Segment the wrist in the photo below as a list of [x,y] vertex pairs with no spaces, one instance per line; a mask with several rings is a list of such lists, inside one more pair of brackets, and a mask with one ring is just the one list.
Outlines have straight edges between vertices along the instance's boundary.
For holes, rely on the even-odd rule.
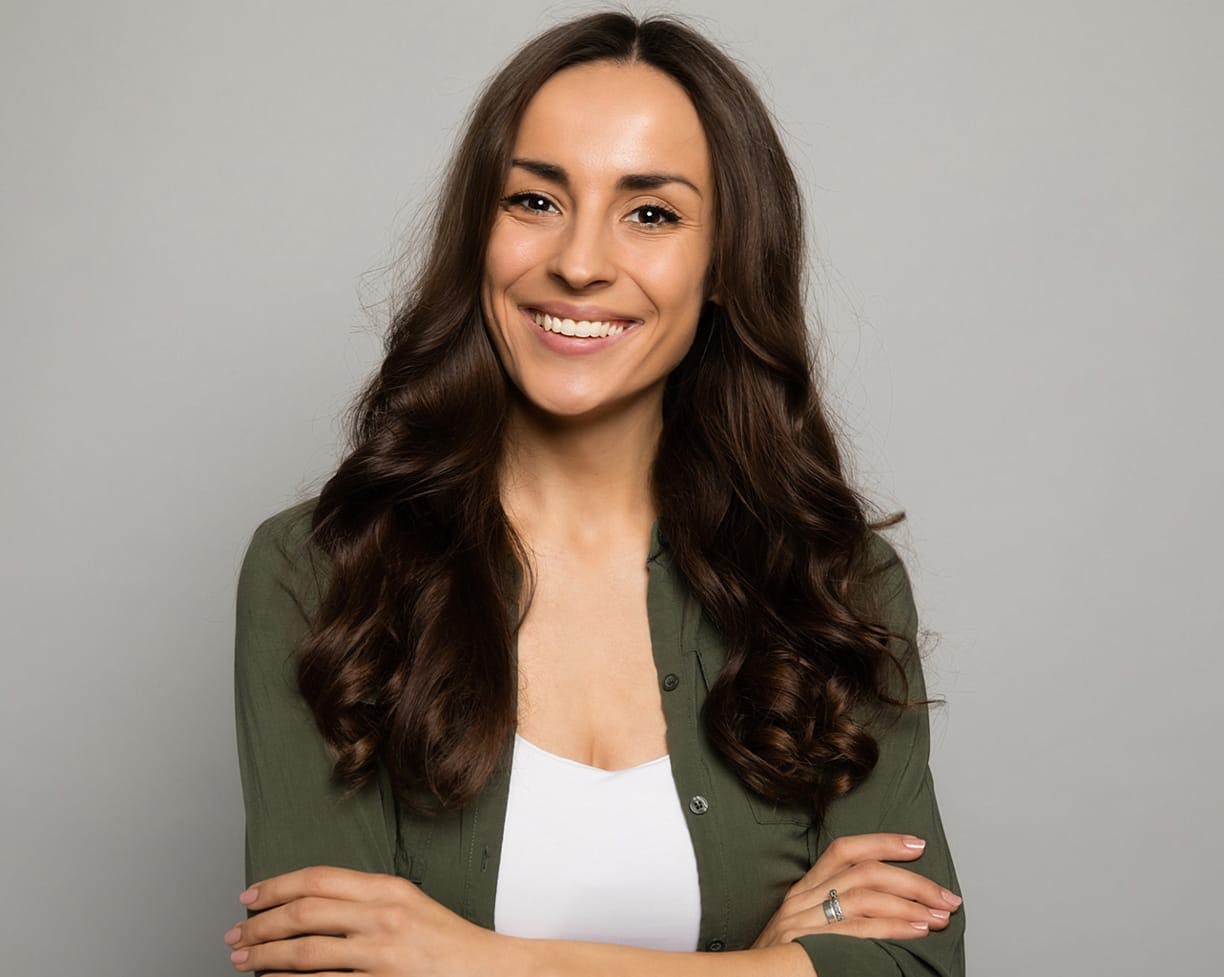
[[541,950],[548,943],[546,941],[510,936],[503,934],[495,934],[492,965],[486,972],[507,977],[551,977],[553,970]]

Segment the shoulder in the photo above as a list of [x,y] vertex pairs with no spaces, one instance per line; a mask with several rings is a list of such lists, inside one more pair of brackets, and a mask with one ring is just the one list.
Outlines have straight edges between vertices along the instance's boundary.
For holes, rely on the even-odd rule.
[[925,698],[925,685],[918,636],[918,616],[911,578],[905,563],[895,547],[878,531],[870,529],[866,543],[865,578],[874,618],[890,632],[889,648],[898,669],[904,676],[904,683],[897,682],[892,689],[908,699]]
[[288,549],[299,548],[305,544],[310,531],[313,514],[318,502],[317,495],[281,510],[265,518],[254,530],[252,541],[264,546],[275,546]]
[[311,541],[310,533],[318,496],[314,496],[267,516],[254,528],[246,548],[239,577],[239,599],[245,594],[266,594],[270,591],[280,591],[291,596],[304,611],[318,602],[326,575],[325,558]]
[[866,553],[865,568],[866,578],[883,623],[895,634],[904,635],[916,625],[916,617],[912,585],[906,565],[894,546],[878,530],[869,530],[865,547]]

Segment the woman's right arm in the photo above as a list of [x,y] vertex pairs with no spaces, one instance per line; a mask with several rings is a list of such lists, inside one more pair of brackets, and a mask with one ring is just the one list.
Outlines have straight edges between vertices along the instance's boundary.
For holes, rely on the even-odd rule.
[[254,532],[244,556],[237,586],[234,672],[237,745],[246,820],[245,870],[246,884],[311,865],[323,864],[394,875],[394,804],[380,777],[348,801],[331,779],[332,761],[309,709],[297,688],[293,651],[319,601],[319,581],[304,544],[312,505],[305,502],[267,518]]

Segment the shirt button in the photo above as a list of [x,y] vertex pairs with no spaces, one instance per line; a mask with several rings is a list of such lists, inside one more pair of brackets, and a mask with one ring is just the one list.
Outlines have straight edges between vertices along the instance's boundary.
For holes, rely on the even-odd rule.
[[722,941],[716,939],[711,941],[707,946],[707,950],[715,952],[722,951],[725,945]]
[[700,815],[705,813],[709,808],[709,802],[702,795],[694,795],[689,802],[689,808],[692,813]]
[[664,678],[662,684],[664,690],[671,691],[677,688],[680,681],[678,676],[673,673],[668,673]]

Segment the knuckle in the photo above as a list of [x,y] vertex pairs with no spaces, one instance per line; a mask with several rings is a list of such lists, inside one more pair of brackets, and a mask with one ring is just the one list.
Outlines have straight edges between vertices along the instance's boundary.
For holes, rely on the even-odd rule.
[[941,887],[937,884],[933,882],[927,882],[923,887],[921,898],[928,906],[936,907],[945,910],[951,909],[944,900]]
[[844,911],[861,910],[867,900],[865,898],[865,890],[858,886],[850,886],[849,888],[839,889],[837,894],[838,902]]
[[386,876],[387,881],[385,885],[387,896],[392,899],[401,900],[409,898],[419,891],[414,883],[401,876]]
[[847,858],[850,853],[852,846],[849,836],[839,836],[832,841],[826,850],[830,855],[839,860],[843,860]]
[[383,931],[389,933],[402,932],[407,926],[409,914],[405,912],[401,906],[394,904],[388,904],[379,907],[376,913],[376,925]]
[[[322,963],[322,948],[318,940],[308,939],[295,940],[298,945],[294,949],[295,964],[305,965],[304,969],[309,970],[319,969],[316,965]],[[295,970],[303,968],[295,966]]]
[[306,871],[302,879],[302,890],[307,895],[316,896],[322,894],[326,884],[328,867],[322,866],[313,866]]
[[306,915],[306,900],[302,899],[297,899],[290,902],[282,908],[288,922],[294,926],[300,928],[305,928],[307,922]]

